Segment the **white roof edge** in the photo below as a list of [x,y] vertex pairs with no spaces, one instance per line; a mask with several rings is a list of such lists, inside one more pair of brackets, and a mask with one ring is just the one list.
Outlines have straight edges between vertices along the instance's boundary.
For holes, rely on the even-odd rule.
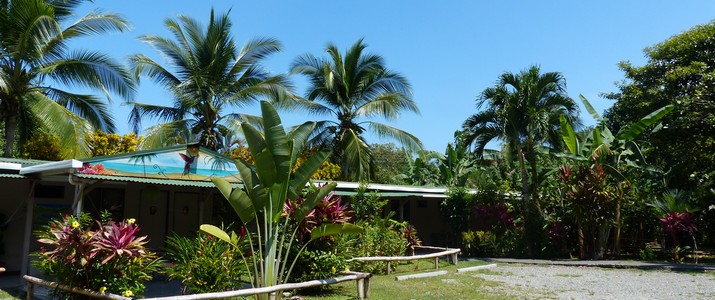
[[0,169],[7,170],[17,171],[21,170],[22,166],[22,164],[18,163],[14,163],[0,162]]
[[[373,189],[386,192],[391,191],[417,192],[426,193],[436,193],[443,194],[447,192],[447,188],[435,187],[406,186],[391,185],[383,184],[378,184],[370,183],[368,186],[369,189]],[[360,185],[360,183],[352,182],[337,182],[337,187],[342,188],[357,189]]]
[[60,161],[41,164],[27,167],[21,168],[19,174],[23,175],[27,174],[40,173],[55,173],[69,171],[69,169],[74,169],[81,168],[83,164],[80,160],[71,159],[67,160]]

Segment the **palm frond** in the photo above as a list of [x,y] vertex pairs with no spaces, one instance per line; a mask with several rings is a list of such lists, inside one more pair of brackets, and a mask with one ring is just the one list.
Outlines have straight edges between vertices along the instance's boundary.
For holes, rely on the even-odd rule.
[[87,120],[92,126],[105,132],[113,132],[116,130],[113,117],[110,109],[105,102],[93,95],[87,95],[75,94],[49,87],[45,87],[43,93],[48,97],[77,115]]
[[94,128],[84,119],[73,113],[58,103],[38,92],[33,92],[27,95],[27,105],[41,123],[43,128],[45,128],[51,133],[60,136],[61,144],[63,151],[62,156],[68,158],[81,158],[90,156],[89,142],[90,136],[94,131]]
[[371,121],[367,121],[372,132],[381,137],[385,137],[393,139],[397,141],[400,145],[406,149],[411,152],[416,152],[422,150],[423,146],[421,141],[415,136],[407,132],[388,125]]
[[176,121],[163,123],[149,127],[145,131],[144,138],[140,146],[143,149],[149,149],[162,148],[182,144],[195,142],[198,137],[192,134],[190,130],[191,125],[191,121],[186,119]]
[[110,13],[103,13],[100,11],[95,10],[84,16],[63,30],[62,35],[64,39],[70,39],[76,37],[117,32],[123,32],[130,29],[128,22],[118,14]]
[[58,59],[42,66],[39,71],[46,74],[58,82],[67,86],[74,86],[79,85],[85,87],[99,89],[103,91],[108,98],[110,98],[109,91],[116,93],[125,99],[133,99],[136,92],[136,87],[127,70],[108,56],[97,52],[87,51],[75,51],[69,55],[64,59]]

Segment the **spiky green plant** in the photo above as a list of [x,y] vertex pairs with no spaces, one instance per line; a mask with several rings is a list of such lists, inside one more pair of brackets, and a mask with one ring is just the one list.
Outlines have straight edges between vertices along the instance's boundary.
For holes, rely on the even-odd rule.
[[[336,182],[303,192],[312,175],[328,157],[328,152],[318,152],[308,158],[293,172],[298,158],[315,126],[314,122],[307,122],[286,133],[276,110],[270,102],[261,102],[263,132],[246,122],[241,125],[251,154],[255,162],[254,166],[240,159],[235,162],[245,189],[233,188],[230,183],[220,178],[211,179],[214,184],[228,201],[244,225],[250,229],[254,228],[257,239],[250,244],[253,255],[249,258],[245,258],[253,267],[251,281],[254,287],[264,287],[285,283],[289,276],[296,260],[307,244],[302,246],[291,263],[289,259],[290,249],[296,239],[299,225],[321,199],[322,201],[336,186]],[[361,228],[351,224],[327,224],[311,229],[311,240],[344,232],[361,232]],[[233,245],[237,245],[239,237],[235,232],[228,233],[213,225],[204,224],[200,227],[202,231],[215,236]],[[297,198],[302,195],[303,200],[291,216],[282,217],[287,200],[295,203]],[[269,295],[259,295],[260,299]]]

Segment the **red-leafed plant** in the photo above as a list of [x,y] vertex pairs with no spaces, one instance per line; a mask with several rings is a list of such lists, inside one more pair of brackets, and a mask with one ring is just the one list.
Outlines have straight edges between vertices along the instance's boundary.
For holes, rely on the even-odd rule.
[[[655,209],[664,229],[670,236],[673,248],[673,258],[674,262],[680,262],[678,242],[678,233],[687,233],[692,236],[697,230],[693,213],[700,210],[689,205],[686,192],[678,190],[666,192],[661,199],[653,201],[649,205]],[[694,247],[698,246],[694,242]]]
[[138,236],[139,227],[134,224],[130,224],[131,220],[118,223],[111,221],[107,224],[103,226],[103,233],[94,236],[94,246],[92,250],[92,254],[99,254],[104,257],[101,262],[103,264],[116,257],[124,257],[129,258],[140,257],[146,254],[144,245],[147,243],[146,236]]
[[139,229],[133,218],[117,223],[113,221],[94,222],[86,213],[79,217],[67,215],[60,219],[51,220],[49,224],[36,232],[39,242],[43,244],[41,253],[36,254],[38,259],[35,264],[38,268],[61,283],[74,287],[94,290],[103,293],[112,293],[130,297],[141,294],[145,288],[143,282],[151,280],[152,274],[159,270],[159,261],[154,253],[147,250],[144,245],[147,241],[145,236],[138,236]]
[[[351,213],[348,204],[343,204],[341,197],[331,192],[318,202],[316,206],[309,212],[298,226],[298,230],[302,236],[298,238],[302,241],[309,238],[313,228],[327,224],[347,224],[351,219]],[[284,215],[292,216],[301,205],[304,199],[300,196],[295,201],[287,200],[284,206]]]

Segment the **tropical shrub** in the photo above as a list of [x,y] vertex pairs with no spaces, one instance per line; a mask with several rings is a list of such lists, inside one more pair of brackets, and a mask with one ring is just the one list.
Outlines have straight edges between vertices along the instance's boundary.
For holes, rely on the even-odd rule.
[[[336,187],[337,183],[332,183],[303,192],[312,175],[328,157],[327,152],[318,152],[311,156],[295,171],[296,160],[307,143],[307,139],[317,126],[314,122],[307,122],[286,132],[273,105],[265,101],[261,103],[263,133],[250,124],[242,123],[241,127],[256,165],[239,160],[235,163],[246,190],[235,188],[223,178],[212,178],[213,183],[230,204],[245,226],[250,242],[252,256],[244,259],[245,263],[252,265],[249,281],[255,287],[267,287],[287,282],[296,260],[307,245],[306,243],[298,250],[293,259],[289,259],[294,242],[298,234],[299,226],[316,205]],[[346,232],[362,232],[361,228],[351,224],[325,224],[311,229],[310,241]],[[228,233],[218,227],[205,223],[200,229],[238,248],[239,236],[234,232]],[[287,201],[295,203],[299,196],[304,199],[291,215],[282,218]],[[256,239],[250,234],[249,230],[255,232]],[[257,295],[262,299],[269,295]]]
[[[347,224],[350,220],[350,212],[347,204],[342,204],[342,198],[331,192],[318,202],[303,219],[301,223],[297,224],[299,234],[297,240],[304,243],[310,241],[310,236],[313,229],[322,225],[333,224]],[[289,200],[285,202],[284,210],[284,217],[293,217],[305,200],[301,195],[294,201]],[[323,240],[331,237],[324,237],[320,239]]]
[[468,230],[469,228],[470,216],[474,201],[473,197],[466,188],[460,187],[453,188],[450,188],[447,193],[448,197],[440,204],[441,212],[450,228],[452,235],[448,237],[450,245],[456,245],[459,240],[459,234]]
[[[364,229],[364,233],[360,235],[348,236],[341,236],[338,248],[355,257],[388,256],[401,256],[405,254],[408,244],[404,236],[403,231],[404,225],[388,218],[378,218],[371,222],[359,222],[358,224]],[[386,270],[387,262],[365,262],[353,261],[348,263],[349,268],[352,270],[377,274],[383,274]],[[391,266],[394,270],[395,265]]]
[[[298,257],[293,271],[291,275],[291,281],[296,282],[310,280],[330,278],[335,276],[339,272],[344,270],[346,265],[344,256],[346,253],[338,250],[335,236],[325,236],[313,241],[307,245],[303,254],[298,256],[300,248],[305,244],[311,241],[311,233],[314,228],[330,224],[345,224],[349,222],[352,212],[348,209],[348,205],[342,203],[342,197],[338,196],[331,192],[327,195],[309,212],[298,226],[298,232],[295,245],[290,249],[292,257]],[[301,195],[294,201],[287,201],[285,205],[285,212],[284,217],[293,217],[304,201]]]
[[355,220],[362,221],[373,220],[373,218],[382,216],[383,207],[388,203],[388,200],[381,198],[377,191],[367,192],[368,182],[361,182],[357,190],[355,195],[351,197],[350,206],[353,211]]
[[121,136],[115,133],[106,133],[100,130],[96,130],[91,136],[90,141],[91,156],[104,156],[137,151],[138,145],[142,143],[144,137],[138,137],[135,133],[131,133]]
[[18,150],[20,158],[29,159],[33,159],[54,161],[58,161],[63,159],[61,143],[60,137],[57,135],[51,134],[44,132],[40,132],[35,134],[32,139],[27,140],[20,144]]
[[601,259],[604,255],[607,242],[614,220],[615,204],[614,188],[608,181],[603,165],[596,162],[592,165],[581,164],[572,168],[563,167],[560,174],[564,184],[564,198],[571,202],[572,212],[578,226],[579,236],[580,259]]
[[249,272],[247,266],[242,259],[243,256],[251,256],[247,251],[249,247],[244,230],[240,237],[243,247],[234,247],[210,235],[200,232],[194,237],[185,237],[174,234],[167,238],[167,255],[172,261],[172,265],[166,271],[170,279],[179,279],[182,283],[182,294],[193,293],[203,293],[234,290],[242,286],[241,278]]
[[324,279],[336,277],[337,274],[345,270],[347,265],[345,257],[335,251],[327,250],[305,250],[297,259],[296,266],[291,275],[291,281],[295,282],[299,282],[320,279]]
[[42,251],[36,255],[38,259],[35,266],[51,277],[63,284],[78,288],[90,289],[102,293],[113,293],[129,297],[138,296],[145,290],[144,282],[152,279],[152,274],[159,270],[160,261],[154,253],[145,248],[147,241],[146,236],[138,236],[140,227],[136,225],[134,219],[129,219],[119,222],[109,220],[93,221],[88,214],[83,213],[78,217],[67,215],[60,219],[55,219],[36,233],[42,246]]
[[685,192],[678,190],[666,192],[661,199],[649,203],[655,210],[665,232],[669,235],[673,249],[673,262],[681,262],[680,253],[684,248],[679,247],[678,237],[680,233],[686,233],[693,237],[693,242],[695,241],[694,234],[697,230],[695,222],[695,217],[693,213],[700,209],[691,206],[688,201],[688,196]]

